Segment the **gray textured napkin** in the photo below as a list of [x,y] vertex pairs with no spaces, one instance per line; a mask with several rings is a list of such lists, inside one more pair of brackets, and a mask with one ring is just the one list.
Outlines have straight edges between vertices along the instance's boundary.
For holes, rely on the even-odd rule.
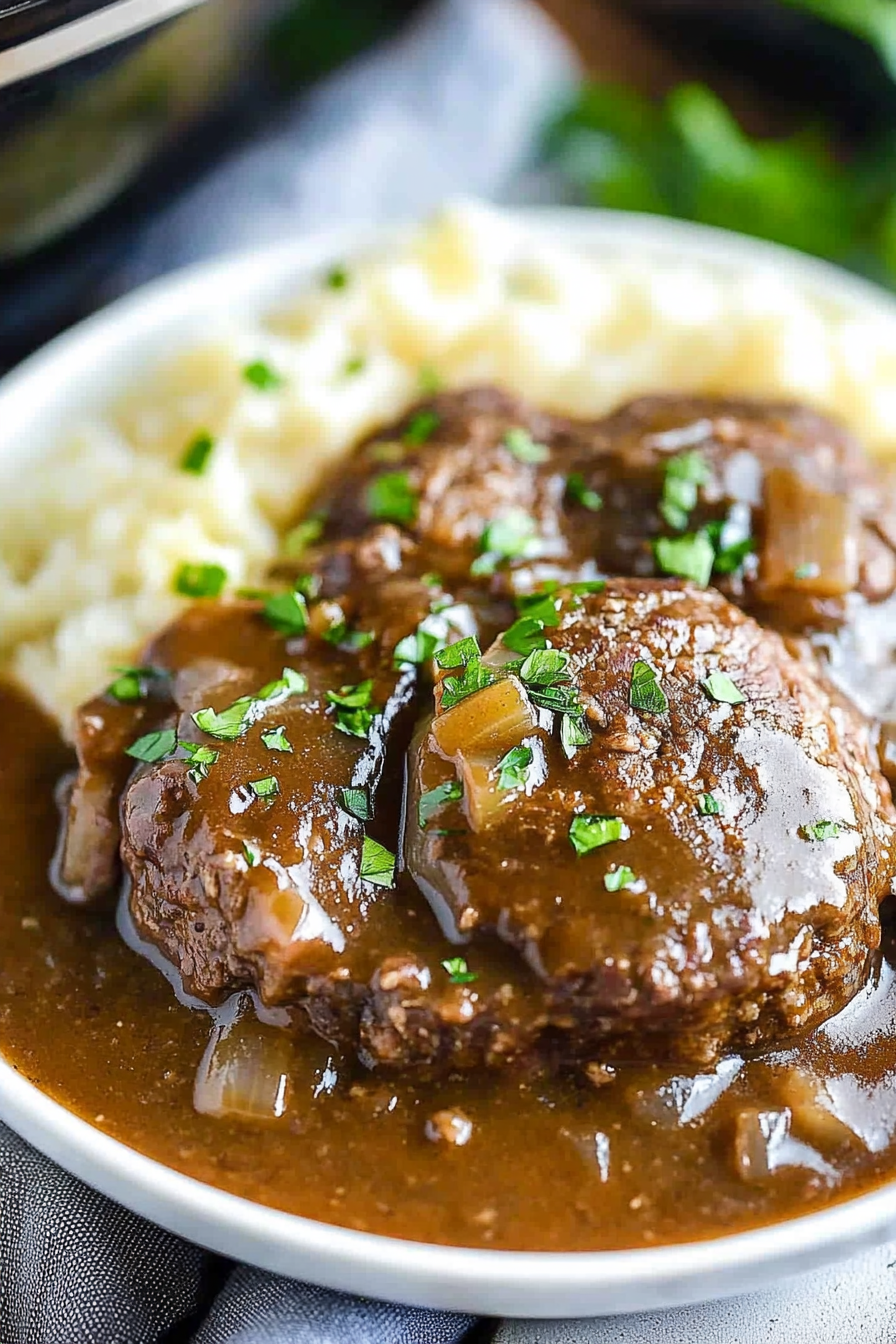
[[[448,195],[500,196],[528,162],[547,104],[560,95],[574,71],[570,51],[529,0],[443,0],[429,8],[404,36],[357,62],[284,111],[279,124],[204,179],[148,225],[108,292],[122,291],[153,275],[217,252],[256,245],[334,223],[401,218],[428,210]],[[0,1125],[0,1344],[452,1344],[468,1333],[470,1318],[356,1299],[220,1261],[120,1208],[73,1179]]]

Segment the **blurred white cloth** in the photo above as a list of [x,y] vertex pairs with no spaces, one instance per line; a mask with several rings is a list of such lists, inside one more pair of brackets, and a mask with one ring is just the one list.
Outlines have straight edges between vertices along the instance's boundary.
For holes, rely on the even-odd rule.
[[442,0],[424,11],[402,36],[366,55],[288,107],[268,131],[192,187],[149,225],[111,286],[117,293],[160,273],[213,254],[265,244],[338,223],[397,221],[422,215],[453,195],[474,195],[497,200],[519,190],[520,175],[531,164],[546,117],[573,85],[578,65],[569,45],[532,0]]

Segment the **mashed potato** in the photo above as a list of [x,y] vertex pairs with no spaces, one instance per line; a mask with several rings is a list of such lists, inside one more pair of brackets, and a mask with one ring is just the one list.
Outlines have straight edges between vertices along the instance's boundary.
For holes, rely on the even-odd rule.
[[[664,389],[798,398],[841,416],[879,456],[896,453],[896,323],[846,312],[790,283],[780,268],[737,269],[610,250],[576,253],[499,214],[468,205],[453,210],[391,252],[348,261],[263,322],[217,333],[205,347],[178,353],[169,367],[149,372],[123,403],[108,408],[55,447],[44,469],[18,481],[0,502],[0,661],[66,724],[75,705],[108,681],[110,668],[132,660],[143,639],[179,609],[173,578],[184,561],[220,564],[232,588],[260,581],[288,525],[325,472],[368,431],[406,409],[433,375],[446,387],[493,381],[554,410],[588,416],[604,413],[632,395]],[[201,476],[182,470],[185,450],[199,432],[211,435],[215,445]],[[259,363],[276,375],[276,386],[255,386],[246,369]]]

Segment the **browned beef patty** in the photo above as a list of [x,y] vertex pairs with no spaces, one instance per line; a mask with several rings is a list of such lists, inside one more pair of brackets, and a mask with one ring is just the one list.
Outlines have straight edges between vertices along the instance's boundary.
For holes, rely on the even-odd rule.
[[[844,1005],[864,979],[868,952],[878,944],[878,903],[888,894],[896,867],[895,814],[863,718],[781,641],[716,593],[662,581],[610,581],[605,592],[579,596],[562,589],[554,599],[558,624],[543,631],[553,648],[508,665],[501,643],[484,657],[502,679],[439,711],[413,750],[404,846],[408,867],[451,936],[467,944],[467,960],[476,967],[480,933],[496,934],[516,948],[546,987],[551,1022],[582,1051],[710,1059],[723,1050],[753,1048],[798,1033]],[[555,659],[557,688],[571,690],[581,709],[579,744],[559,740],[557,715],[538,707],[552,700],[537,659]],[[418,803],[443,796],[436,820],[420,825]],[[523,709],[513,713],[499,699],[512,689]],[[444,685],[456,696],[457,672]]]

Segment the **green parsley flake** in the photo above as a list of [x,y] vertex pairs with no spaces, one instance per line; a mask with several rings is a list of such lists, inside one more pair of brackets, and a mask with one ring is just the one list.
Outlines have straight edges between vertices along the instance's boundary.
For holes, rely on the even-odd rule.
[[361,877],[374,885],[390,889],[394,885],[395,856],[387,849],[369,836],[365,836],[363,841],[360,872]]
[[106,694],[119,702],[128,703],[144,700],[148,694],[147,681],[165,677],[166,673],[154,667],[118,667],[113,669],[117,676],[106,689]]
[[403,440],[406,445],[411,447],[420,446],[427,442],[439,426],[441,417],[434,410],[426,409],[418,412],[413,415],[403,435]]
[[265,600],[262,612],[264,619],[279,633],[288,637],[298,637],[304,635],[307,630],[309,613],[305,597],[300,591],[294,591],[272,595]]
[[747,698],[731,678],[723,672],[714,672],[701,682],[701,686],[714,701],[732,705],[739,705],[745,703]]
[[319,515],[312,515],[290,530],[283,539],[282,548],[284,555],[293,558],[299,558],[308,548],[321,539],[325,525],[325,518]]
[[411,485],[407,471],[384,472],[369,484],[366,494],[366,507],[370,516],[381,521],[387,521],[399,524],[410,525],[416,520],[418,505],[418,493]]
[[797,580],[806,580],[816,578],[820,575],[820,566],[814,562],[808,562],[800,565],[794,569],[794,578]]
[[478,974],[470,971],[466,960],[459,956],[443,960],[441,965],[448,975],[450,982],[459,985],[471,983],[478,979]]
[[546,648],[533,650],[524,661],[520,669],[520,677],[527,685],[548,686],[561,679],[568,679],[566,672],[570,659],[569,654],[564,651]]
[[539,553],[541,546],[535,522],[524,510],[512,509],[505,515],[487,526],[480,540],[480,554],[471,566],[471,573],[475,576],[486,576],[492,574],[501,562],[521,558],[532,558]]
[[840,836],[844,829],[839,822],[828,820],[822,820],[811,824],[801,826],[799,830],[803,838],[813,841],[822,841],[834,839]]
[[350,736],[366,739],[378,710],[371,706],[373,680],[367,680],[359,684],[342,686],[338,691],[327,691],[328,702],[335,707],[335,725],[338,730]]
[[550,456],[550,449],[545,445],[535,441],[526,429],[519,427],[515,427],[507,431],[503,441],[504,445],[513,456],[521,462],[528,464],[538,464],[547,461]]
[[292,753],[293,747],[286,733],[285,727],[281,725],[274,728],[265,730],[261,734],[261,739],[264,745],[268,750]]
[[435,657],[436,664],[442,669],[451,669],[465,666],[470,660],[480,658],[481,652],[477,639],[473,636],[468,636],[454,642],[438,652]]
[[369,796],[366,789],[360,788],[344,788],[339,791],[340,806],[348,814],[361,821],[367,821],[373,816]]
[[578,747],[588,745],[592,739],[592,733],[583,714],[568,713],[561,716],[560,733],[561,746],[567,759],[572,759]]
[[178,738],[175,729],[165,729],[141,736],[126,749],[126,754],[134,759],[148,763],[155,763],[169,758],[176,752],[178,745]]
[[531,616],[522,616],[508,628],[502,637],[503,644],[509,649],[525,657],[534,651],[545,649],[547,645],[547,641],[544,631],[544,621]]
[[350,377],[356,376],[362,373],[366,367],[367,361],[365,356],[358,354],[346,360],[343,371],[345,376]]
[[185,753],[191,764],[188,774],[190,778],[194,783],[198,784],[208,777],[211,766],[215,764],[219,758],[219,752],[207,746],[188,742],[180,742],[180,747]]
[[418,372],[418,385],[422,393],[427,396],[432,396],[437,394],[442,388],[442,380],[436,370],[430,365],[422,365]]
[[206,431],[201,431],[196,434],[187,447],[182,457],[180,465],[182,471],[199,476],[205,473],[215,446],[215,439]]
[[173,584],[174,591],[183,596],[198,599],[206,598],[211,599],[219,597],[227,581],[227,571],[219,564],[184,562],[175,573]]
[[462,700],[499,680],[498,676],[493,670],[481,663],[477,656],[466,663],[460,676],[446,677],[441,684],[441,699],[440,706],[443,711],[451,709]]
[[510,749],[498,763],[498,788],[502,790],[520,789],[525,788],[528,778],[528,772],[533,760],[533,750],[527,746],[521,745]]
[[566,483],[566,493],[571,501],[590,511],[595,512],[599,511],[603,505],[602,496],[592,488],[588,487],[584,475],[580,472],[575,472],[568,475]]
[[595,849],[629,837],[630,831],[626,823],[618,816],[580,814],[573,817],[569,827],[569,839],[578,856],[583,856]]
[[609,892],[617,892],[628,889],[637,881],[636,875],[631,868],[624,865],[605,873],[604,880],[605,889]]
[[341,290],[346,288],[349,284],[350,276],[346,267],[342,264],[337,264],[332,266],[325,276],[325,285],[329,288],[335,290]]
[[243,369],[243,379],[259,391],[267,392],[276,390],[283,386],[285,380],[279,373],[263,360],[256,360],[246,365]]
[[658,681],[658,673],[647,661],[637,660],[632,667],[629,700],[631,707],[638,710],[654,713],[665,713],[668,709],[668,701]]
[[271,799],[277,796],[280,791],[280,787],[278,778],[272,775],[261,779],[249,782],[247,787],[257,799],[264,800]]
[[663,573],[690,580],[701,587],[706,587],[709,583],[716,557],[715,550],[708,535],[702,531],[675,538],[657,538],[654,542],[654,549],[657,565]]
[[219,713],[210,707],[201,709],[191,715],[196,726],[209,735],[219,740],[234,741],[241,737],[270,709],[294,695],[305,693],[308,688],[307,677],[291,668],[284,668],[282,677],[262,688],[258,695],[241,697]]
[[410,664],[419,666],[428,663],[446,647],[445,642],[451,628],[450,621],[453,603],[435,604],[430,614],[423,618],[414,632],[399,641],[393,652],[393,659],[395,666],[399,667]]
[[420,829],[425,829],[432,816],[448,803],[459,801],[463,796],[463,789],[461,783],[456,780],[451,780],[421,794],[418,800],[417,812]]
[[702,453],[696,449],[671,458],[666,466],[660,512],[669,526],[681,532],[687,527],[689,513],[695,508],[698,498],[698,488],[707,484],[710,479],[709,467]]
[[255,845],[245,840],[242,847],[243,855],[246,863],[249,868],[255,867],[259,864],[261,855],[259,850]]
[[544,627],[556,627],[559,623],[558,601],[556,594],[559,586],[554,580],[542,585],[531,593],[518,595],[514,601],[521,616],[526,616],[539,621]]
[[698,800],[698,807],[701,814],[708,816],[716,816],[721,814],[722,810],[721,804],[712,793],[706,792],[701,795]]

